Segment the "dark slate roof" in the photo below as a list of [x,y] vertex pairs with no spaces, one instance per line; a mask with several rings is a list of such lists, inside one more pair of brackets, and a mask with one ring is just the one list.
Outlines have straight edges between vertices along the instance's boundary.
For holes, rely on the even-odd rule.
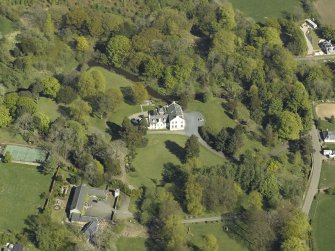
[[77,187],[76,186],[73,198],[71,205],[70,210],[76,209],[80,211],[81,212],[83,208],[85,200],[86,192],[86,187],[85,185],[81,185]]
[[171,103],[171,104],[158,109],[154,110],[150,112],[149,120],[149,124],[154,124],[158,122],[160,120],[165,123],[168,121],[170,121],[176,117],[179,116],[183,118],[183,112],[181,106],[174,102]]
[[324,141],[325,140],[335,140],[335,131],[324,131],[322,133]]
[[181,106],[174,102],[172,102],[167,108],[167,113],[169,117],[169,121],[170,121],[176,117],[179,116],[183,118],[183,112]]
[[90,187],[87,187],[87,194],[93,196],[106,196],[106,192],[107,194],[106,190],[99,189]]
[[82,230],[82,231],[89,240],[93,238],[97,230],[98,226],[98,222],[94,220],[95,221],[91,221],[84,226]]
[[83,209],[86,202],[89,203],[91,202],[87,201],[87,196],[105,196],[107,195],[107,191],[100,189],[90,187],[84,184],[81,185],[77,187],[76,186],[71,204],[70,211],[74,209],[76,209],[81,213],[74,213],[76,212],[71,213],[70,217],[69,217],[71,221],[73,221],[88,222],[96,219],[96,217],[86,216],[82,216],[81,214]]
[[69,220],[74,221],[80,221],[81,218],[81,214],[77,213],[72,213],[70,216],[71,219]]
[[12,250],[13,251],[23,251],[24,250],[24,246],[21,244],[14,244],[14,246]]

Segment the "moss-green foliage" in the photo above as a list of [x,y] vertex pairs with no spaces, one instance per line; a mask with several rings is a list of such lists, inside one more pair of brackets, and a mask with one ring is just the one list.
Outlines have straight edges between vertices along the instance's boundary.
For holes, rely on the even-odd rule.
[[2,207],[2,212],[0,216],[0,231],[10,229],[14,231],[20,231],[25,226],[24,221],[29,215],[36,214],[38,213],[38,207],[42,207],[44,202],[39,195],[43,192],[47,192],[51,182],[51,175],[44,175],[39,172],[36,167],[16,164],[0,164],[0,199]]

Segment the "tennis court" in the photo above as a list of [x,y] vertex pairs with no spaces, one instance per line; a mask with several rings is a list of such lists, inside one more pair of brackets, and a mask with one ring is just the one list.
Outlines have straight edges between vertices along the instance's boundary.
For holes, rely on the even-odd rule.
[[45,151],[41,149],[28,147],[15,145],[6,145],[5,150],[4,148],[4,153],[9,152],[12,156],[12,160],[15,161],[25,162],[40,163],[44,162],[46,160],[48,153]]

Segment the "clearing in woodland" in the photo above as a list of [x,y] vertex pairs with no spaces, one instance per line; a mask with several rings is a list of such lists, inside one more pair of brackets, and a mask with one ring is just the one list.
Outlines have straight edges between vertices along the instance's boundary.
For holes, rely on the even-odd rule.
[[324,119],[329,118],[332,116],[335,116],[335,104],[327,103],[323,103],[325,104],[321,104],[317,105],[315,109],[317,117],[324,120]]
[[315,2],[315,6],[321,18],[321,21],[325,24],[331,25],[335,26],[335,14],[334,16],[335,1],[333,0],[318,0]]
[[[290,14],[295,12],[301,10],[300,1],[298,0],[230,0],[234,7],[238,9],[243,12],[247,16],[251,16],[257,21],[264,21],[268,18],[278,18],[283,17],[286,12]],[[333,0],[328,0],[331,1]]]

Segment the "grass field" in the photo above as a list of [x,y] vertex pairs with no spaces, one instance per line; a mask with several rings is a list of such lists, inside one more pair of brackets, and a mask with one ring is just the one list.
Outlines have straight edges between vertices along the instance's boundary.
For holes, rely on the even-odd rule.
[[1,203],[0,224],[0,231],[2,230],[11,229],[15,231],[20,231],[25,226],[24,221],[29,215],[36,214],[38,213],[38,208],[43,206],[44,200],[40,199],[39,195],[43,192],[47,192],[51,182],[51,175],[44,175],[38,172],[36,168],[31,166],[14,164],[4,164],[0,163],[0,199]]
[[314,209],[312,217],[312,230],[313,246],[313,250],[318,251],[334,251],[335,241],[334,235],[335,231],[335,195],[330,195],[320,194],[314,203]]
[[14,132],[7,128],[0,128],[0,143],[25,143],[25,142],[21,136],[15,132]]
[[321,120],[321,122],[319,128],[319,129],[323,131],[328,129],[329,130],[335,130],[335,124],[325,120]]
[[204,116],[205,117],[206,125],[210,128],[212,132],[217,133],[223,128],[221,127],[235,127],[236,123],[236,122],[229,117],[226,113],[221,104],[223,102],[219,99],[217,99],[213,98],[213,99],[205,103],[195,100],[189,103],[188,108],[187,110],[192,111],[197,111],[201,112]]
[[134,83],[122,76],[112,71],[110,71],[102,67],[93,67],[89,69],[92,70],[97,70],[101,71],[104,75],[106,79],[106,89],[110,88],[114,88],[127,87],[132,86]]
[[[128,175],[130,183],[138,187],[142,184],[148,187],[153,187],[155,183],[159,183],[162,177],[161,175],[165,164],[171,163],[175,165],[180,165],[181,161],[180,159],[187,137],[180,135],[158,135],[156,134],[147,136],[149,140],[148,145],[144,148],[139,148],[137,151],[137,155],[133,163],[136,170],[137,171]],[[215,155],[201,145],[199,163],[208,166],[219,164],[223,164],[225,160],[219,156]]]
[[[229,0],[233,5],[236,8],[243,12],[248,16],[252,17],[257,21],[264,21],[268,18],[273,17],[282,17],[284,12],[288,12],[291,13],[300,8],[300,4],[299,0]],[[331,1],[333,0],[328,0]]]
[[221,223],[209,223],[207,224],[194,224],[188,225],[186,225],[190,227],[189,241],[191,242],[198,247],[202,247],[201,246],[203,242],[203,236],[207,234],[212,234],[217,238],[219,247],[219,250],[240,251],[248,250],[247,249],[247,248],[242,246],[236,241],[228,237],[228,236],[223,230],[223,224]]
[[[117,88],[132,87],[135,83],[118,74],[114,72],[108,70],[102,67],[93,67],[89,70],[93,70],[95,69],[101,71],[104,75],[106,79],[106,89],[111,88]],[[125,102],[122,102],[122,103],[119,107],[116,112],[112,113],[108,116],[108,120],[113,122],[119,125],[121,125],[122,122],[125,116],[128,116],[135,113],[141,112],[141,109],[139,105],[131,105]]]
[[2,16],[0,16],[0,33],[3,35],[5,35],[11,32],[12,30],[12,26],[11,21],[6,18]]
[[60,115],[60,114],[58,110],[59,107],[57,103],[49,98],[41,97],[38,101],[38,110],[43,113],[47,115],[50,119],[50,121],[53,121],[57,119]]
[[[219,132],[223,127],[227,128],[228,127],[234,128],[237,123],[232,119],[228,116],[225,110],[222,105],[222,100],[214,98],[213,99],[205,103],[195,100],[189,103],[187,110],[192,111],[198,111],[202,113],[205,117],[206,125],[209,129],[209,130],[215,134],[219,133]],[[250,137],[246,136],[244,138],[243,145],[237,150],[237,155],[244,153],[248,149],[256,149],[261,153],[268,153],[270,150],[270,148],[264,147],[260,142],[255,140],[255,136]],[[243,105],[239,103],[238,110],[239,118],[240,118],[248,122],[247,129],[260,136],[260,133],[257,125],[254,121],[250,119],[250,115],[248,109]]]
[[327,187],[331,187],[335,188],[335,161],[334,161],[328,160],[330,161],[323,162],[322,169],[319,186],[321,188]]
[[327,24],[335,26],[335,14],[334,16],[335,1],[333,0],[318,0],[315,2],[315,6],[321,18],[321,21],[325,24]]
[[145,245],[146,238],[128,238],[122,237],[120,238],[119,238],[116,244],[117,248],[117,251],[125,251],[127,250],[146,251],[147,249]]

